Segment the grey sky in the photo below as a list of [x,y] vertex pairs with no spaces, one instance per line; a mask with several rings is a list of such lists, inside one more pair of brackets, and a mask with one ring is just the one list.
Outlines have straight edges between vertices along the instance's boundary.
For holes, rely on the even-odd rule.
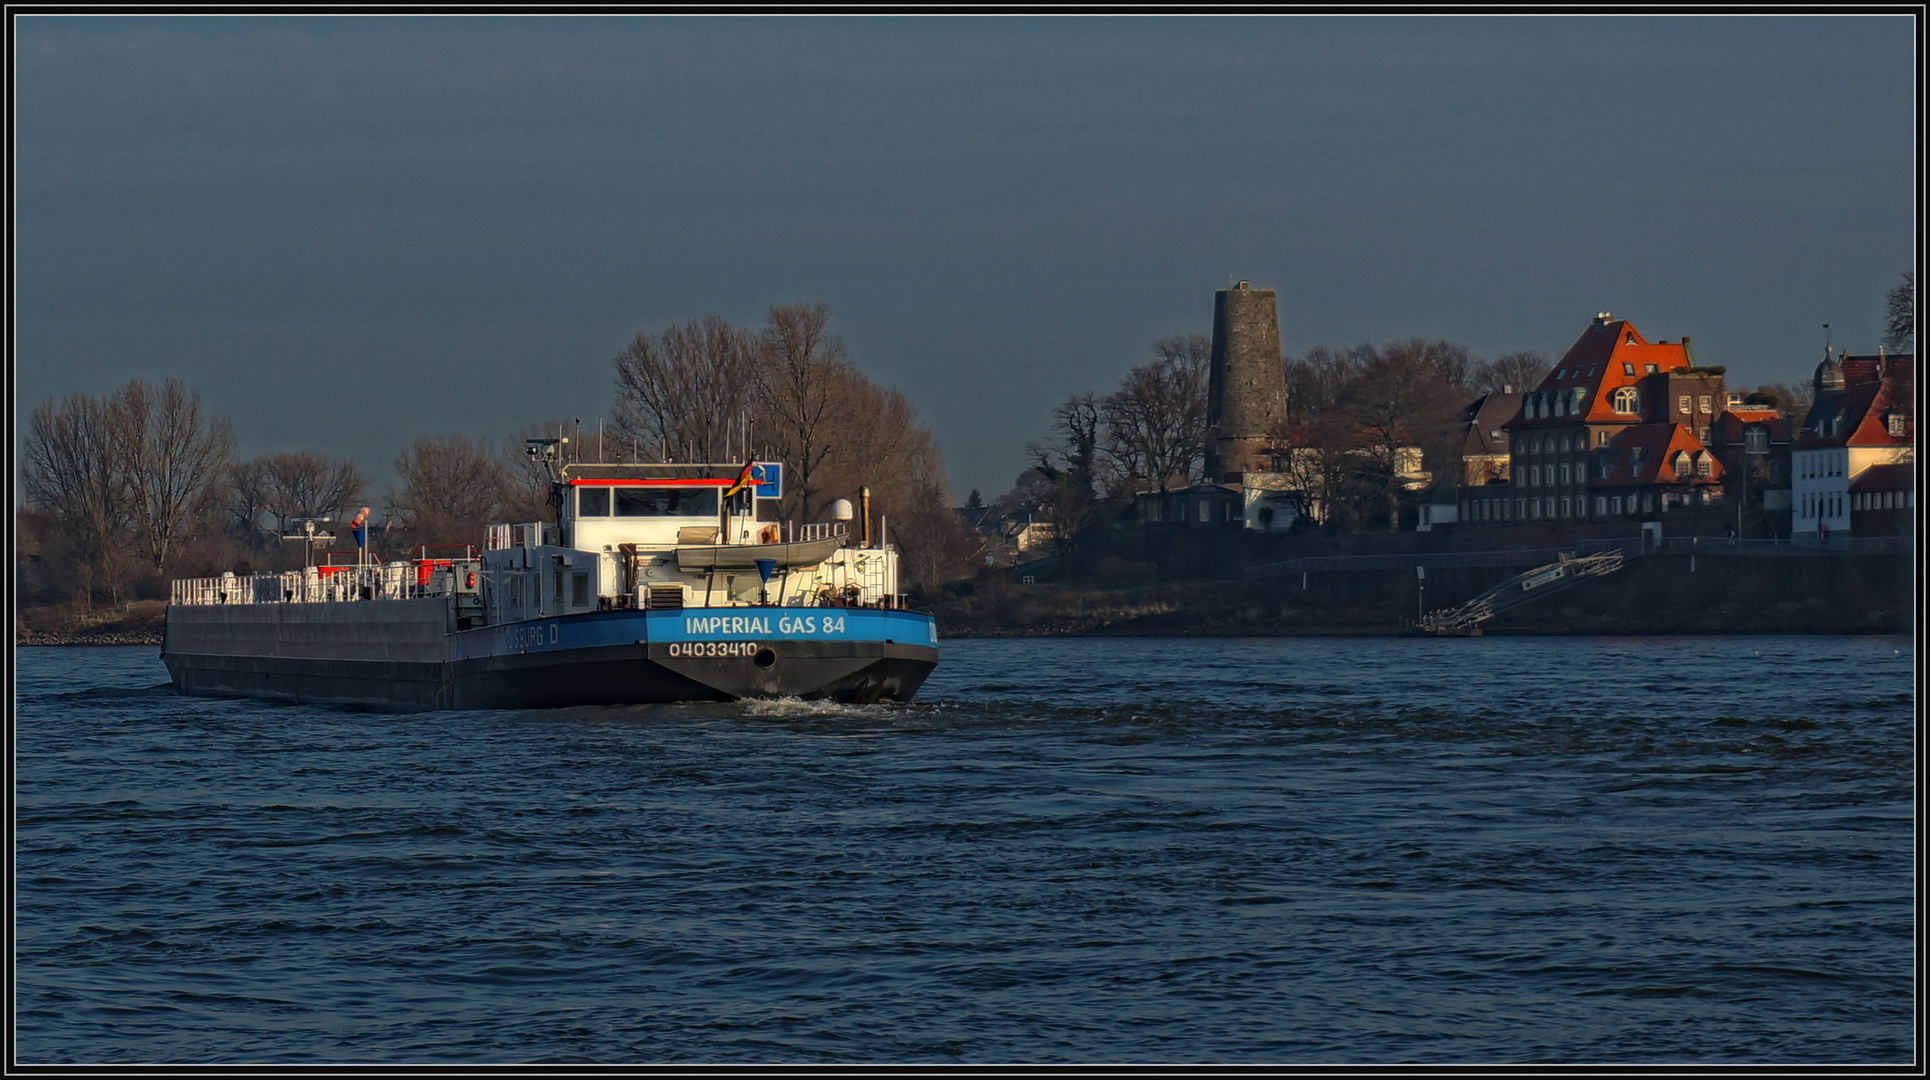
[[1746,383],[1807,377],[1828,321],[1839,344],[1875,348],[1884,293],[1916,258],[1913,29],[1908,18],[1296,18],[1191,19],[20,19],[16,24],[16,411],[69,391],[105,392],[131,376],[180,375],[237,428],[244,453],[309,448],[350,455],[379,477],[410,438],[459,431],[492,437],[545,417],[603,416],[611,399],[611,359],[632,334],[711,313],[753,324],[773,302],[824,301],[861,367],[906,392],[940,436],[958,490],[1004,491],[1067,394],[1106,390],[1163,335],[1210,328],[1211,292],[1236,276],[1279,290],[1284,349],[1416,335],[1457,339],[1485,357],[1524,347],[1559,353],[1600,309],[1631,318],[1650,338],[1694,337],[1699,357]]

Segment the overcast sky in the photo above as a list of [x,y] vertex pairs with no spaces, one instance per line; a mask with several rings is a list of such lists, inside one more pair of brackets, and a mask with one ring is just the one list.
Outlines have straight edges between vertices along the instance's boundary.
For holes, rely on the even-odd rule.
[[1732,383],[1808,378],[1830,322],[1836,343],[1874,350],[1885,293],[1916,260],[1913,28],[1908,18],[717,18],[148,19],[27,17],[16,21],[16,416],[50,395],[107,392],[131,376],[181,376],[236,428],[244,454],[305,448],[352,456],[378,478],[412,437],[455,432],[494,437],[541,418],[607,415],[613,357],[632,335],[712,313],[750,325],[776,302],[825,302],[856,364],[906,393],[940,437],[957,490],[1005,491],[1065,396],[1108,389],[1165,334],[1210,330],[1212,292],[1237,276],[1279,291],[1284,350],[1422,335],[1461,341],[1483,357],[1526,347],[1558,355],[1602,309],[1630,319],[1651,339],[1693,336],[1700,362],[1728,365]]

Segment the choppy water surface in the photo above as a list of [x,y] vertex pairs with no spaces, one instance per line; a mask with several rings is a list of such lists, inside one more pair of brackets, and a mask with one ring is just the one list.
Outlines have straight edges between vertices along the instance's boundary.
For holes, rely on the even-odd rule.
[[811,1061],[1702,1061],[1903,1062],[1913,1058],[1913,656],[1900,638],[1543,639],[951,641],[918,704],[830,708],[794,703],[391,715],[173,696],[153,649],[20,649],[16,655],[17,1056],[22,1062]]

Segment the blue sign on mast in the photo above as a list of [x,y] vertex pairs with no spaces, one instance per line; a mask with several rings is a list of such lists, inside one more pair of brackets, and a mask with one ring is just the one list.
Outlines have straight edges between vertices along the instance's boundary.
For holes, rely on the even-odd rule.
[[757,499],[778,499],[782,497],[783,465],[778,462],[754,462],[752,468],[753,492]]

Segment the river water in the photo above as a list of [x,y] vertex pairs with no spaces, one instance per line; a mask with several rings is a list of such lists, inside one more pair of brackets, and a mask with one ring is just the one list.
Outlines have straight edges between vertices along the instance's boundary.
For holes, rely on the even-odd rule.
[[16,650],[16,1057],[26,1062],[1908,1062],[1914,1057],[1914,649],[1900,638],[1742,637],[1661,639],[947,640],[940,667],[912,706],[835,707],[793,703],[387,715],[172,695],[154,648]]

